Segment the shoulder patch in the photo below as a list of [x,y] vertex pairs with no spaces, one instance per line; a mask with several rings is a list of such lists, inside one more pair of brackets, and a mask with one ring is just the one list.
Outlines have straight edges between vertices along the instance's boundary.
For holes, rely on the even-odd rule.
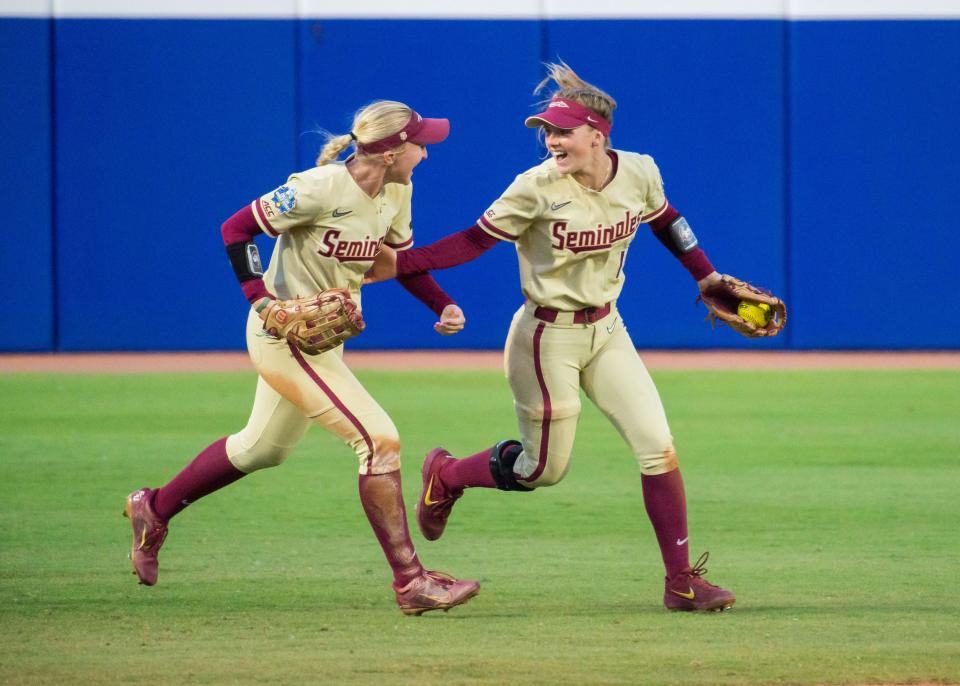
[[290,211],[296,207],[296,190],[285,185],[275,190],[271,198],[273,204],[281,215]]

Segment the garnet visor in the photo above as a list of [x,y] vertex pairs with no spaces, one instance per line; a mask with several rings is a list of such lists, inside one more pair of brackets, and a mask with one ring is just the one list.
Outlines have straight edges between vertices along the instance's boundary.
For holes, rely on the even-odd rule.
[[425,118],[413,111],[410,118],[401,130],[387,137],[371,143],[357,143],[358,150],[363,153],[374,154],[385,152],[398,147],[404,143],[409,142],[422,145],[438,143],[442,141],[448,136],[450,127],[449,119],[433,118]]
[[552,98],[543,112],[529,117],[525,121],[525,125],[529,128],[535,128],[544,124],[548,124],[557,128],[568,130],[583,125],[591,126],[608,137],[613,126],[606,119],[593,110],[579,103],[563,98]]

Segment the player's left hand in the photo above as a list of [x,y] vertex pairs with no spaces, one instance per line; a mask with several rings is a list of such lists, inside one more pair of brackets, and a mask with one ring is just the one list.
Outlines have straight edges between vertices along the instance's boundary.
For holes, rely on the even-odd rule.
[[395,278],[397,273],[397,254],[395,250],[386,245],[382,245],[370,269],[364,274],[363,285],[389,280]]
[[465,324],[465,317],[463,312],[460,307],[454,304],[450,304],[445,307],[441,314],[440,321],[434,324],[434,328],[439,334],[444,336],[456,334],[464,328]]
[[769,291],[734,277],[714,272],[698,282],[700,293],[698,300],[704,303],[708,311],[708,320],[715,325],[718,321],[726,324],[738,333],[747,337],[768,337],[777,335],[785,326],[787,317],[786,305]]

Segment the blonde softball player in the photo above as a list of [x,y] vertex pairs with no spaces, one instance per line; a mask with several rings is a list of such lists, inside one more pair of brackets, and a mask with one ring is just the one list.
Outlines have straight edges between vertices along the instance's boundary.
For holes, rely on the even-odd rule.
[[[408,531],[400,480],[400,438],[391,419],[342,362],[342,346],[317,355],[307,355],[293,345],[264,333],[263,322],[274,301],[312,294],[331,288],[345,288],[359,304],[361,280],[384,244],[400,251],[412,245],[411,212],[411,176],[418,163],[427,157],[426,145],[443,141],[450,131],[447,119],[425,119],[402,103],[381,100],[364,107],[356,114],[350,134],[329,138],[314,168],[291,175],[285,184],[253,201],[222,224],[222,233],[231,264],[252,307],[247,321],[247,347],[259,377],[251,415],[245,429],[211,444],[166,485],[158,489],[142,488],[128,495],[125,511],[133,526],[132,563],[142,584],[156,584],[158,570],[157,555],[168,532],[168,521],[190,503],[257,470],[281,464],[312,424],[318,424],[351,446],[359,458],[359,492],[361,503],[394,574],[393,586],[400,609],[408,614],[453,607],[476,595],[480,584],[425,570],[418,559]],[[401,280],[405,287],[441,316],[435,330],[444,335],[456,333],[465,324],[462,312],[427,274]],[[252,237],[262,232],[278,239],[265,276]],[[335,160],[352,143],[356,150],[344,163]]]
[[689,562],[685,493],[671,434],[659,395],[627,332],[616,305],[624,280],[624,265],[628,249],[640,225],[646,223],[703,287],[721,279],[705,256],[686,221],[667,203],[659,170],[649,156],[611,149],[609,137],[615,101],[562,64],[548,64],[549,74],[535,92],[552,81],[559,87],[541,113],[526,119],[526,126],[541,128],[550,159],[518,176],[472,228],[444,238],[433,245],[396,255],[396,269],[387,261],[378,264],[370,279],[419,273],[464,263],[501,241],[515,244],[519,260],[521,286],[527,300],[513,318],[505,346],[505,365],[519,421],[521,441],[503,441],[472,456],[455,460],[441,447],[430,452],[423,463],[423,487],[417,506],[417,521],[426,539],[440,538],[454,503],[469,486],[521,491],[558,484],[568,471],[583,390],[617,428],[639,462],[645,506],[656,533],[666,570],[664,604],[674,610],[722,610],[734,605],[735,595],[704,580],[706,554],[692,568]]

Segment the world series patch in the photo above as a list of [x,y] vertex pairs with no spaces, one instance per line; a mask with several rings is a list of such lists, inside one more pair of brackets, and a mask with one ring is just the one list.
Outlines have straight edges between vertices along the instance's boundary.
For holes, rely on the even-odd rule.
[[273,204],[281,215],[285,214],[295,208],[296,204],[296,190],[285,185],[276,189],[271,198]]

